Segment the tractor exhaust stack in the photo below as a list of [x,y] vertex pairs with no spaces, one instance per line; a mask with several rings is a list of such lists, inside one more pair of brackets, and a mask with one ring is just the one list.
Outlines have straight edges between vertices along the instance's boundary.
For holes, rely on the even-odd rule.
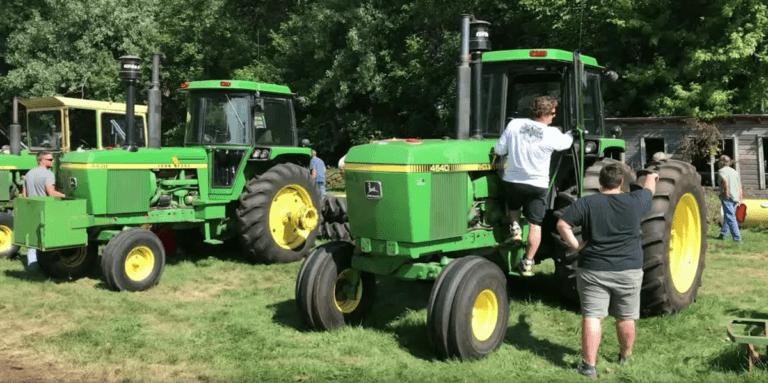
[[13,104],[13,121],[10,127],[10,153],[14,155],[20,155],[21,143],[21,127],[18,122],[18,97],[14,95]]
[[470,22],[475,18],[471,15],[462,15],[461,26],[461,35],[459,63],[457,71],[457,88],[456,111],[456,131],[457,139],[461,140],[465,140],[469,138],[470,112],[470,95],[471,73],[469,62],[469,44]]
[[160,67],[160,59],[165,57],[163,53],[153,53],[152,76],[151,88],[148,91],[148,129],[147,146],[151,148],[161,148],[161,107],[162,103],[159,77]]

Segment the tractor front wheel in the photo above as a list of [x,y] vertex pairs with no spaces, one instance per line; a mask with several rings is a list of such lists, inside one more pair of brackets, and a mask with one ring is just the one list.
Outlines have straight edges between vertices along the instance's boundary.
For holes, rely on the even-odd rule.
[[447,358],[474,359],[482,357],[494,350],[498,349],[503,341],[507,326],[509,305],[506,287],[506,277],[500,268],[495,264],[482,257],[470,256],[453,261],[443,271],[434,284],[428,305],[427,318],[430,334],[430,339],[441,357]]
[[38,251],[37,254],[40,267],[44,273],[54,278],[72,280],[83,278],[93,267],[97,259],[96,246],[85,246],[81,247],[49,251]]
[[101,266],[105,281],[109,288],[116,291],[143,291],[157,284],[162,274],[165,262],[165,251],[161,240],[151,231],[138,228],[134,228],[118,233],[108,242],[103,252]]
[[307,256],[298,274],[295,291],[297,304],[303,320],[309,328],[317,330],[329,330],[337,328],[345,324],[359,321],[371,306],[375,296],[376,283],[374,275],[366,272],[357,272],[357,279],[351,265],[351,261],[355,246],[347,242],[330,242],[316,248],[311,254]]
[[19,251],[19,247],[12,244],[13,222],[13,215],[6,213],[0,213],[0,259],[13,257]]
[[249,181],[239,199],[239,205],[236,211],[240,232],[240,242],[253,261],[266,264],[295,262],[305,256],[313,246],[318,232],[317,228],[319,219],[317,208],[321,201],[319,190],[306,169],[294,164],[278,164],[260,176]]

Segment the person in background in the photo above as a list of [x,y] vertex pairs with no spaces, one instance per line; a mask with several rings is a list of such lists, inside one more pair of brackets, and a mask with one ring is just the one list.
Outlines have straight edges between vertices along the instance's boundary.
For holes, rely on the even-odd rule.
[[[51,152],[45,151],[41,151],[35,156],[39,165],[26,173],[23,184],[22,193],[22,197],[43,197],[47,196],[56,197],[66,197],[63,193],[57,191],[55,187],[55,178],[53,173],[50,169],[53,165],[53,156]],[[37,260],[37,250],[30,247],[27,251],[27,270],[31,272],[35,272],[40,270]]]
[[731,166],[732,162],[729,156],[723,154],[717,161],[719,168],[717,173],[719,186],[719,196],[723,211],[723,220],[720,233],[717,239],[721,240],[725,240],[730,232],[734,242],[741,242],[740,232],[736,218],[736,208],[743,203],[743,193],[739,173]]
[[320,189],[322,195],[326,195],[325,186],[325,164],[321,159],[317,157],[317,154],[315,150],[312,150],[312,158],[310,162],[310,171],[311,175],[314,179]]
[[518,118],[511,120],[494,148],[495,153],[501,156],[508,155],[507,162],[503,177],[503,184],[511,221],[510,232],[512,241],[522,241],[522,230],[520,226],[521,207],[529,224],[528,247],[524,257],[518,267],[524,276],[533,276],[534,257],[541,241],[541,227],[546,211],[546,198],[549,182],[550,159],[553,152],[565,150],[572,146],[573,138],[571,133],[562,133],[558,128],[549,127],[556,114],[557,100],[549,96],[542,96],[534,99],[530,107],[531,118]]
[[[610,164],[601,169],[599,178],[602,193],[577,199],[566,211],[557,224],[557,229],[572,251],[579,251],[576,278],[582,313],[582,349],[583,359],[576,370],[585,377],[597,378],[596,359],[602,333],[601,322],[609,314],[616,318],[616,329],[620,347],[618,363],[625,364],[632,351],[635,335],[635,323],[640,313],[640,293],[643,277],[643,255],[640,230],[643,215],[650,210],[659,175],[652,173],[646,177],[643,189],[627,193],[620,192],[625,179],[622,169],[618,164]],[[580,245],[571,229],[581,225],[584,244]]]

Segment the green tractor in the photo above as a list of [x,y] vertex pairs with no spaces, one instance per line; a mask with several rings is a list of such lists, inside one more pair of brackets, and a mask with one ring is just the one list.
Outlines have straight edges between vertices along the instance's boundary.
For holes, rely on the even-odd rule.
[[[21,198],[16,201],[14,244],[38,249],[38,259],[42,270],[53,277],[74,279],[85,275],[101,253],[101,269],[107,285],[113,290],[141,291],[157,284],[164,268],[166,253],[156,229],[163,228],[196,234],[202,242],[215,245],[230,241],[238,242],[253,261],[265,263],[297,261],[312,248],[316,237],[320,194],[307,169],[311,156],[310,147],[299,147],[293,106],[294,96],[286,86],[234,80],[189,82],[181,85],[188,96],[188,115],[184,147],[159,147],[159,142],[144,148],[135,148],[129,126],[126,149],[73,151],[60,156],[59,188],[68,198]],[[127,64],[123,61],[123,70],[139,70],[138,61]],[[155,125],[150,124],[149,137],[155,136]],[[129,85],[128,110],[132,106]]]
[[[0,154],[0,224],[0,258],[10,257],[18,252],[18,246],[12,245],[13,217],[14,199],[21,196],[23,179],[26,172],[37,166],[36,153],[44,150],[52,152],[57,157],[72,150],[81,150],[85,148],[104,149],[110,147],[120,146],[125,139],[125,104],[55,96],[19,100],[14,97],[14,119],[9,137],[11,143],[9,153]],[[146,133],[146,106],[137,106],[135,112],[142,146]],[[24,128],[23,134],[19,122],[19,102],[24,108],[23,114]],[[53,170],[55,174],[58,170],[58,160]]]
[[[492,152],[509,119],[524,116],[533,97],[551,95],[560,101],[553,126],[576,133],[573,147],[552,157],[547,216],[542,226],[542,243],[535,260],[554,259],[560,289],[566,298],[575,299],[575,254],[569,254],[555,228],[559,215],[578,198],[599,192],[598,173],[607,163],[622,163],[626,143],[618,137],[621,129],[605,127],[600,85],[605,75],[616,76],[603,70],[592,57],[555,49],[529,49],[490,51],[487,23],[466,15],[462,22],[462,47],[458,72],[457,137],[432,140],[391,139],[353,147],[347,155],[345,171],[350,231],[355,243],[331,242],[320,246],[308,255],[299,271],[296,284],[296,301],[305,324],[311,329],[329,330],[360,319],[374,303],[377,277],[434,281],[427,308],[427,325],[432,344],[441,357],[478,358],[498,348],[503,342],[508,321],[507,278],[519,276],[516,266],[524,255],[525,245],[509,244],[509,220],[502,192],[500,173],[505,163]],[[668,160],[653,164],[653,169],[633,170],[625,164],[627,189],[640,188],[648,171],[656,171],[660,176],[651,211],[642,218],[642,237],[645,276],[642,288],[642,308],[647,315],[682,310],[694,301],[703,271],[706,246],[705,198],[697,171],[688,163]],[[470,115],[475,129],[470,138]]]

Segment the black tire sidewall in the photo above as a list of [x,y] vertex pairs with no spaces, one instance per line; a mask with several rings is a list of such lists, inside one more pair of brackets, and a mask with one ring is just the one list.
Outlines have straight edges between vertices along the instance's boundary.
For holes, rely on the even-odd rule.
[[69,265],[62,262],[61,256],[68,256],[70,252],[75,252],[80,250],[79,248],[47,251],[38,250],[37,254],[38,258],[38,263],[42,271],[48,275],[54,278],[69,280],[75,280],[85,277],[92,269],[97,260],[97,256],[95,246],[87,246],[85,258],[79,263],[75,265]]
[[[13,217],[11,214],[0,212],[0,226],[5,226],[9,228],[13,233]],[[19,248],[20,247],[12,244],[9,248],[2,252],[0,252],[0,259],[5,258],[9,258],[13,256],[18,253]]]
[[[163,271],[165,263],[165,252],[161,241],[155,234],[148,230],[135,228],[117,234],[108,244],[104,251],[102,265],[108,285],[115,291],[142,291],[152,287],[158,283]],[[145,246],[153,252],[154,260],[152,271],[144,280],[138,281],[130,280],[125,271],[125,264],[127,256],[131,250],[140,246]]]

